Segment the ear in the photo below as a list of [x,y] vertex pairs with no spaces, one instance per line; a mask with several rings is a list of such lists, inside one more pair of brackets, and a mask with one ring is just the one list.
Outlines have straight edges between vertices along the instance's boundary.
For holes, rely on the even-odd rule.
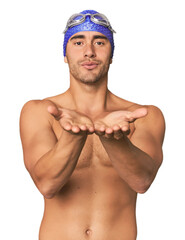
[[110,59],[110,63],[111,65],[113,61],[111,57]]
[[67,57],[65,55],[64,60],[65,61],[63,62],[68,63]]

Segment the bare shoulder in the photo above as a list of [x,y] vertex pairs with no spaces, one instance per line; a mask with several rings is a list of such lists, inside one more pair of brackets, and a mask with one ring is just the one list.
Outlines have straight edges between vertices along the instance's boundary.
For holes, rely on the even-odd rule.
[[42,99],[44,100],[31,100],[25,103],[22,108],[21,113],[21,115],[26,114],[31,114],[29,113],[34,114],[39,113],[43,112],[41,113],[47,112],[47,107],[52,104],[54,103],[52,101],[47,99]]
[[139,132],[143,134],[148,134],[158,141],[162,144],[164,138],[165,130],[165,121],[164,116],[161,110],[157,107],[153,105],[145,105],[141,107],[143,107],[147,109],[147,114],[145,117],[138,119],[134,122],[136,130],[136,132]]
[[156,124],[160,124],[158,123],[164,124],[165,122],[164,116],[161,110],[157,106],[151,105],[140,105],[138,108],[138,105],[136,109],[139,108],[146,108],[147,110],[147,115],[143,118],[139,119],[142,120],[139,122],[145,122],[146,125],[146,122],[153,125],[154,123]]
[[28,127],[28,126],[32,127],[34,125],[35,129],[36,127],[36,125],[47,124],[52,126],[53,118],[49,113],[47,110],[48,106],[52,104],[53,104],[52,101],[43,99],[45,100],[31,100],[25,103],[22,108],[20,115],[20,130]]
[[151,105],[146,105],[148,106],[143,106],[147,108],[148,112],[148,117],[153,117],[151,116],[159,118],[161,118],[159,119],[164,120],[164,117],[162,111],[157,106]]
[[44,108],[45,107],[50,106],[48,105],[52,103],[52,101],[47,99],[43,99],[41,100],[30,100],[23,105],[22,111],[30,111],[38,109],[40,110]]

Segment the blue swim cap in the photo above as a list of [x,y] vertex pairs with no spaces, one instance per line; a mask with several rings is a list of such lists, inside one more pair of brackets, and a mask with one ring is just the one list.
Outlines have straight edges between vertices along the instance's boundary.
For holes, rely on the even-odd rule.
[[[79,32],[86,31],[94,31],[99,32],[103,34],[107,37],[110,42],[112,50],[111,55],[111,57],[113,57],[114,49],[114,44],[113,33],[108,27],[95,23],[91,21],[90,16],[87,15],[85,19],[85,21],[78,25],[72,26],[74,27],[69,27],[65,33],[64,38],[63,49],[63,53],[65,57],[66,55],[66,48],[68,41],[71,37],[73,35]],[[82,14],[88,14],[86,13],[94,14],[99,12],[92,10],[91,10],[85,10],[80,13]]]

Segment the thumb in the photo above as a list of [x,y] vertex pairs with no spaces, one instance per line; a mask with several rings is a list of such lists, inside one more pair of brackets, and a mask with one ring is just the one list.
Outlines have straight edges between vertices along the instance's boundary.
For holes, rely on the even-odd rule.
[[139,118],[141,118],[147,115],[148,111],[147,112],[147,108],[141,107],[143,108],[139,108],[135,110],[134,111],[129,113],[128,116],[129,123],[130,122],[132,122]]
[[58,108],[55,104],[51,104],[53,105],[49,105],[47,109],[48,112],[57,120],[59,120],[61,117],[61,113],[63,112],[59,109]]

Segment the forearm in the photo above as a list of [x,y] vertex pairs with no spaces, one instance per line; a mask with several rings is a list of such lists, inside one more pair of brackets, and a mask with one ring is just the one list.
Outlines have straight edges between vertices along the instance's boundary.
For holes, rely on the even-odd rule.
[[86,140],[86,136],[81,136],[73,134],[63,131],[62,135],[54,147],[48,152],[39,159],[32,172],[33,177],[36,184],[41,193],[47,198],[51,198],[63,187],[70,177],[76,166],[77,162]]
[[118,140],[114,139],[108,139],[104,137],[99,137],[105,149],[108,154],[113,165],[122,179],[135,191],[140,193],[144,193],[148,189],[152,182],[157,172],[158,167],[154,160],[147,154],[132,144],[130,140],[126,136]]

